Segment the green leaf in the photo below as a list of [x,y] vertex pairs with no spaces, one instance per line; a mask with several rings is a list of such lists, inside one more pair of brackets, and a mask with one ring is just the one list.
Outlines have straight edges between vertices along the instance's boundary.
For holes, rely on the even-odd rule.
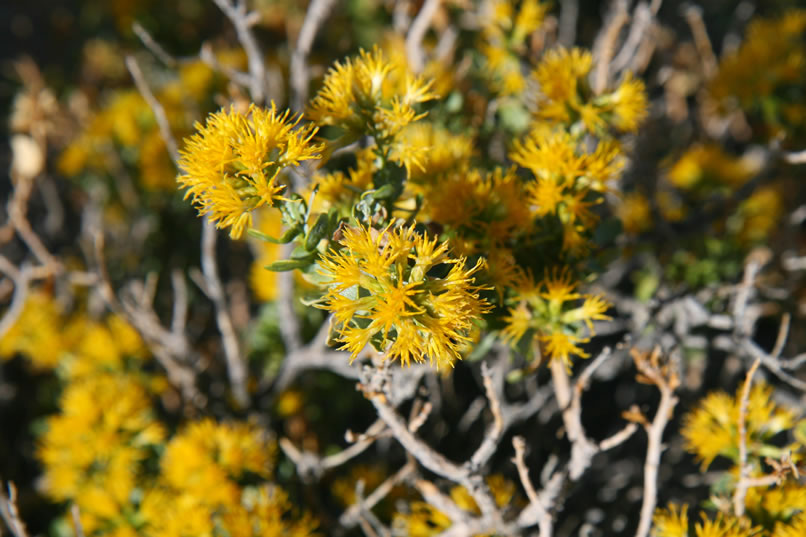
[[304,259],[306,258],[292,259],[279,260],[265,266],[267,270],[275,272],[285,272],[297,269],[301,269],[310,265],[312,261],[312,258]]
[[252,237],[274,244],[285,244],[289,243],[300,233],[301,229],[300,225],[293,226],[295,227],[290,228],[279,238],[272,237],[256,229],[252,228],[247,230],[247,234]]

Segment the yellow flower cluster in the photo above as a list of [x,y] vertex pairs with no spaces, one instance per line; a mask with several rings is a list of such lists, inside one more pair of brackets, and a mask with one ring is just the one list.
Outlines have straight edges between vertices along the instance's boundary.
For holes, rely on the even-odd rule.
[[547,52],[533,73],[534,77],[540,86],[540,95],[538,100],[537,119],[551,123],[560,123],[577,126],[595,134],[603,135],[608,126],[623,132],[633,132],[637,130],[641,122],[647,116],[647,99],[643,82],[627,74],[614,90],[596,96],[586,81],[593,66],[593,58],[589,51],[577,48],[571,49],[557,48]]
[[[654,527],[652,533],[652,537],[752,537],[761,535],[760,527],[752,526],[747,519],[740,519],[728,514],[720,513],[713,519],[709,519],[703,513],[701,522],[696,523],[693,535],[689,530],[689,524],[686,504],[681,508],[675,504],[671,504],[665,509],[657,509],[653,518]],[[774,537],[781,537],[777,532]]]
[[594,334],[593,321],[611,319],[604,313],[612,306],[600,296],[581,294],[576,291],[578,283],[573,280],[570,270],[566,266],[546,274],[543,280],[536,282],[529,276],[522,276],[517,287],[516,306],[509,309],[509,315],[504,318],[506,325],[503,331],[504,339],[514,343],[521,341],[526,336],[530,345],[535,348],[539,346],[543,353],[551,359],[561,360],[568,368],[571,364],[571,356],[575,355],[585,358],[589,356],[578,344],[587,342],[587,338],[579,335],[581,324],[587,325],[590,335]]
[[63,323],[61,308],[51,296],[42,290],[35,290],[30,292],[24,305],[21,314],[0,340],[0,357],[7,359],[14,357],[18,353],[26,356],[37,369],[50,369],[57,366],[66,346],[62,335]]
[[141,470],[140,466],[149,456],[154,446],[162,442],[166,432],[154,417],[149,396],[144,386],[131,375],[107,373],[94,375],[69,384],[62,396],[60,403],[61,413],[48,419],[46,432],[40,439],[38,455],[45,468],[45,489],[49,496],[58,501],[72,500],[79,506],[83,527],[88,534],[122,516],[129,503]]
[[527,84],[521,65],[521,56],[525,50],[527,37],[537,30],[542,24],[550,5],[536,0],[523,0],[517,8],[514,0],[490,0],[485,3],[485,16],[481,35],[482,39],[479,48],[483,56],[485,71],[492,90],[500,96],[513,96],[525,91]]
[[607,189],[608,182],[616,177],[622,168],[621,149],[613,140],[601,140],[593,152],[587,152],[579,139],[564,131],[547,132],[538,130],[533,132],[523,141],[516,141],[510,154],[510,159],[533,172],[534,180],[528,184],[526,199],[534,216],[540,219],[549,215],[559,218],[563,231],[563,249],[573,255],[578,255],[587,251],[588,245],[584,236],[599,219],[590,209],[601,201],[600,193]]
[[721,188],[735,189],[747,182],[758,169],[752,162],[740,159],[727,154],[721,147],[715,144],[698,144],[689,148],[668,170],[668,178],[675,187],[688,191]]
[[[755,525],[748,517],[738,518],[731,514],[719,512],[712,520],[701,512],[701,521],[695,524],[694,531],[690,531],[687,505],[679,506],[674,504],[670,504],[665,508],[656,509],[653,519],[652,537],[801,537],[806,529],[806,516],[801,512],[789,517],[784,521],[778,520],[771,524],[769,519],[762,515],[757,520],[765,522],[767,526]],[[798,506],[793,506],[793,510],[802,508]]]
[[[758,485],[749,487],[744,498],[745,513],[741,518],[725,512],[718,512],[713,519],[700,512],[703,521],[696,524],[693,533],[689,530],[688,507],[671,504],[666,509],[657,509],[653,519],[653,537],[776,537],[794,537],[806,530],[806,488],[798,479],[786,480],[787,473],[782,473],[778,484],[773,487]],[[696,408],[684,417],[682,433],[686,442],[686,449],[694,453],[701,462],[703,472],[717,456],[728,458],[737,465],[726,475],[733,485],[739,475],[739,423],[741,387],[734,398],[723,392],[712,392],[703,399]],[[802,458],[802,436],[796,429],[794,437],[799,441],[782,447],[775,437],[797,425],[795,411],[771,401],[772,387],[762,383],[754,386],[750,391],[745,415],[747,463],[750,467],[750,477],[759,478],[766,475],[765,466],[776,460],[788,460],[796,465]]]
[[184,173],[177,178],[179,184],[188,189],[186,195],[192,198],[201,215],[207,215],[220,228],[230,227],[231,238],[240,238],[246,228],[251,227],[253,209],[263,206],[274,206],[285,186],[279,182],[279,174],[285,168],[299,165],[302,161],[319,158],[322,146],[310,142],[317,130],[309,124],[296,129],[301,117],[291,117],[288,111],[279,114],[273,102],[269,109],[252,105],[245,114],[233,107],[210,115],[204,125],[196,124],[197,133],[187,139],[179,164]]
[[[740,399],[740,391],[735,398],[724,392],[719,391],[711,393],[699,403],[698,407],[685,416],[682,432],[686,442],[686,449],[695,454],[702,464],[703,468],[707,468],[718,455],[737,461],[738,453],[738,426]],[[792,427],[795,421],[795,414],[793,410],[780,406],[771,400],[772,388],[760,382],[752,388],[748,401],[746,423],[749,455],[759,457],[763,455],[773,456],[781,450],[768,442],[773,436]]]
[[[466,253],[475,253],[496,245],[503,245],[516,235],[529,233],[531,226],[531,216],[527,205],[523,203],[525,195],[523,183],[512,168],[505,170],[498,168],[486,174],[477,169],[458,169],[440,176],[438,181],[431,182],[423,188],[425,201],[423,215],[432,221],[441,223],[449,231],[457,234],[460,240],[454,242]],[[468,248],[473,243],[477,244],[476,248]]]
[[[803,87],[806,64],[806,52],[804,48],[803,33],[806,28],[806,10],[799,9],[789,11],[776,19],[756,19],[750,23],[745,40],[737,50],[724,56],[721,60],[718,73],[709,84],[709,93],[718,103],[725,105],[732,99],[737,99],[743,110],[762,114],[775,135],[779,124],[803,128],[806,124],[806,108],[799,98],[792,99],[791,87]],[[764,76],[758,76],[759,66],[763,66]]]
[[379,231],[369,228],[346,228],[341,242],[342,250],[324,255],[319,270],[329,288],[320,307],[332,311],[338,323],[339,340],[354,358],[370,343],[390,360],[398,359],[403,365],[427,359],[438,366],[450,365],[458,359],[464,342],[468,341],[474,323],[489,308],[485,300],[479,297],[480,287],[474,285],[474,275],[482,265],[467,269],[465,258],[450,257],[447,245],[418,234],[412,226]]
[[431,82],[413,74],[404,63],[387,60],[380,48],[375,47],[372,52],[361,50],[359,56],[334,65],[325,76],[322,87],[309,105],[308,116],[321,125],[331,125],[343,129],[347,143],[364,134],[372,135],[378,145],[389,146],[393,145],[397,134],[405,127],[423,116],[415,110],[414,105],[431,100],[436,97],[431,91]]
[[134,359],[140,362],[147,357],[142,341],[135,329],[119,316],[111,315],[101,320],[95,320],[80,312],[67,316],[55,299],[42,289],[31,290],[19,317],[0,340],[0,357],[8,359],[19,353],[27,357],[36,369],[53,369],[59,366],[68,379],[74,379],[88,376],[101,371],[122,371],[126,369],[126,360]]
[[160,473],[156,482],[146,489],[139,510],[144,534],[151,537],[211,536],[222,530],[232,537],[255,537],[265,535],[287,535],[297,537],[313,535],[315,524],[306,514],[297,519],[288,516],[294,511],[286,493],[279,488],[269,485],[258,487],[244,486],[240,483],[256,478],[267,479],[272,473],[274,454],[273,446],[258,427],[243,423],[219,424],[207,418],[191,424],[168,442],[160,463]]

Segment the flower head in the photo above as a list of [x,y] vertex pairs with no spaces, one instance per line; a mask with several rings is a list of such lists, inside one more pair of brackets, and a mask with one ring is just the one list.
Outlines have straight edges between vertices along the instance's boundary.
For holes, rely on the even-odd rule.
[[431,92],[431,82],[413,74],[403,62],[387,58],[377,46],[372,52],[361,50],[358,56],[335,64],[326,74],[321,88],[310,104],[308,115],[320,124],[339,126],[353,136],[361,135],[371,127],[380,135],[392,137],[404,127],[422,116],[415,113],[413,106],[437,97]]
[[474,285],[474,274],[482,265],[467,269],[465,259],[451,257],[447,245],[418,234],[413,227],[381,230],[361,228],[346,228],[341,244],[342,250],[324,255],[319,272],[328,280],[328,291],[323,300],[322,308],[332,311],[338,323],[339,340],[354,359],[370,342],[392,360],[399,359],[402,364],[427,360],[438,366],[451,365],[460,355],[463,343],[469,340],[474,321],[489,309],[485,300],[479,297],[480,287]]
[[688,505],[679,506],[675,504],[669,504],[667,508],[657,508],[653,516],[653,537],[688,537],[689,522],[687,513],[688,509]]
[[201,215],[208,215],[219,228],[229,227],[231,238],[240,238],[247,227],[251,226],[252,211],[263,205],[273,206],[285,186],[277,180],[281,170],[306,160],[319,158],[320,145],[310,143],[317,129],[311,125],[295,128],[301,119],[291,117],[288,111],[278,113],[273,102],[271,108],[267,109],[252,105],[244,115],[234,107],[209,115],[205,125],[196,124],[197,133],[187,140],[179,164],[184,173],[176,179],[182,187],[187,187],[186,197],[192,197]]
[[[704,398],[695,409],[684,417],[682,433],[686,442],[686,449],[695,454],[706,469],[717,456],[722,456],[737,460],[739,443],[738,428],[740,397],[738,393],[735,398],[724,392],[713,392]],[[795,413],[790,409],[778,405],[770,399],[772,388],[760,382],[751,388],[746,415],[746,421],[749,455],[770,454],[775,448],[765,442],[778,433],[794,425]]]
[[569,367],[572,354],[586,359],[588,355],[579,345],[587,342],[589,338],[581,336],[582,324],[586,325],[590,334],[595,335],[593,321],[611,319],[605,313],[611,306],[606,300],[596,295],[582,294],[577,291],[578,284],[567,267],[547,271],[544,279],[536,283],[529,274],[521,274],[516,287],[518,291],[515,306],[510,308],[509,313],[503,320],[507,323],[502,332],[503,338],[514,344],[531,334],[531,345],[539,346],[550,359],[559,359]]

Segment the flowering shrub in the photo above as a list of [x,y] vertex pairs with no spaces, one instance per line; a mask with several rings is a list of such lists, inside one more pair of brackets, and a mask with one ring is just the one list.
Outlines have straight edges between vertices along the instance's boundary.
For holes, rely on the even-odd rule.
[[[0,515],[15,535],[121,537],[605,535],[672,537],[791,537],[806,532],[802,363],[804,194],[797,177],[804,150],[804,10],[773,11],[772,3],[748,2],[668,10],[657,2],[612,2],[599,20],[584,3],[507,0],[388,2],[189,0],[165,7],[151,2],[88,2],[75,22],[88,36],[70,83],[55,81],[31,59],[14,64],[21,84],[11,110],[10,176],[0,259],[0,418],[11,417],[0,453],[0,475],[18,485],[2,487]],[[119,40],[99,39],[93,21],[123,29]]]

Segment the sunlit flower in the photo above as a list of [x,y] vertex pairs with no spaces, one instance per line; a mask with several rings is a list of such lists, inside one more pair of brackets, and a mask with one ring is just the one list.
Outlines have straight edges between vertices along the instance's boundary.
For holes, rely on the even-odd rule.
[[652,537],[688,537],[689,522],[687,513],[688,509],[688,505],[679,506],[675,504],[670,503],[667,508],[657,508],[653,516],[653,524]]
[[436,98],[431,91],[431,82],[412,74],[407,65],[399,61],[390,61],[377,46],[372,52],[361,50],[358,56],[336,63],[326,74],[321,88],[309,105],[308,115],[319,124],[339,126],[353,136],[369,133],[392,137],[401,129],[419,117],[412,106]]
[[121,515],[137,482],[141,464],[149,454],[149,446],[160,443],[164,437],[164,430],[154,417],[151,402],[143,385],[132,376],[115,374],[99,374],[70,383],[60,399],[61,413],[47,419],[47,430],[41,438],[37,454],[45,469],[45,490],[50,497],[57,501],[72,500],[78,505],[85,521],[91,525],[97,521],[114,519]]
[[588,355],[579,345],[587,342],[588,338],[579,334],[582,323],[586,325],[590,334],[594,336],[593,321],[611,319],[604,313],[612,306],[600,296],[582,294],[577,291],[578,282],[574,280],[569,268],[565,267],[547,273],[543,280],[535,283],[530,275],[522,275],[516,286],[517,291],[515,307],[510,308],[508,316],[504,317],[506,325],[502,331],[503,338],[511,343],[517,343],[527,336],[531,334],[531,344],[540,347],[549,358],[561,360],[566,366],[570,366],[572,354],[586,359]]
[[[344,238],[340,241],[342,249],[322,257],[320,272],[328,281],[328,290],[321,307],[333,312],[338,322],[339,339],[354,358],[371,342],[390,360],[399,359],[405,366],[412,360],[419,362],[427,359],[438,366],[450,365],[460,357],[461,342],[467,341],[473,324],[489,307],[479,296],[480,287],[473,285],[474,275],[480,268],[480,264],[468,269],[464,258],[451,258],[447,245],[415,233],[413,226],[408,228],[386,229],[382,231],[362,228],[349,228],[344,231]],[[443,271],[441,276],[432,275],[435,269]]]
[[729,155],[720,146],[713,144],[701,144],[690,147],[670,168],[668,174],[669,180],[677,187],[688,191],[695,190],[727,188],[733,189],[737,188],[748,181],[756,170],[752,164],[742,159]]
[[551,179],[572,186],[577,179],[583,178],[597,190],[604,190],[609,182],[618,176],[623,166],[620,147],[616,142],[608,140],[600,141],[593,152],[589,152],[569,134],[561,131],[548,132],[534,131],[522,141],[516,140],[509,156],[514,162],[531,171],[539,179]]
[[702,513],[702,521],[695,524],[695,533],[696,537],[751,537],[758,534],[760,527],[753,527],[749,520],[745,518],[741,519],[719,512],[713,520],[709,519]]
[[301,118],[290,117],[289,112],[278,113],[273,103],[269,110],[252,105],[244,115],[233,107],[210,115],[204,125],[196,124],[197,133],[187,140],[179,163],[184,173],[176,179],[182,187],[187,187],[186,197],[192,197],[201,215],[208,215],[218,228],[230,227],[230,237],[239,238],[251,224],[253,210],[261,206],[274,206],[285,186],[278,181],[279,174],[285,167],[296,166],[305,160],[319,158],[320,146],[310,142],[317,129],[310,125],[296,128]]
[[648,107],[645,86],[642,80],[633,78],[629,73],[624,78],[616,90],[611,94],[609,99],[613,115],[613,125],[618,129],[625,132],[632,132],[636,130],[647,115],[647,109]]
[[41,290],[33,290],[28,296],[20,315],[0,340],[0,357],[8,359],[19,353],[29,358],[34,366],[38,368],[47,369],[55,367],[66,350],[66,343],[62,335],[64,321],[60,307],[53,297]]
[[[735,398],[724,392],[713,392],[700,401],[698,406],[684,417],[682,432],[686,442],[686,449],[695,454],[702,464],[702,468],[707,468],[718,455],[736,460],[738,456],[738,424],[741,386]],[[772,447],[765,442],[778,433],[793,426],[795,415],[793,411],[777,404],[771,400],[772,388],[760,382],[752,387],[748,401],[746,420],[748,452],[752,456],[757,456],[762,453],[769,454]]]
[[161,461],[162,477],[167,484],[176,490],[190,493],[200,498],[209,505],[237,502],[238,493],[237,481],[250,473],[265,478],[270,476],[273,468],[273,449],[264,432],[255,426],[244,423],[217,423],[210,419],[203,419],[191,424],[168,443]]

